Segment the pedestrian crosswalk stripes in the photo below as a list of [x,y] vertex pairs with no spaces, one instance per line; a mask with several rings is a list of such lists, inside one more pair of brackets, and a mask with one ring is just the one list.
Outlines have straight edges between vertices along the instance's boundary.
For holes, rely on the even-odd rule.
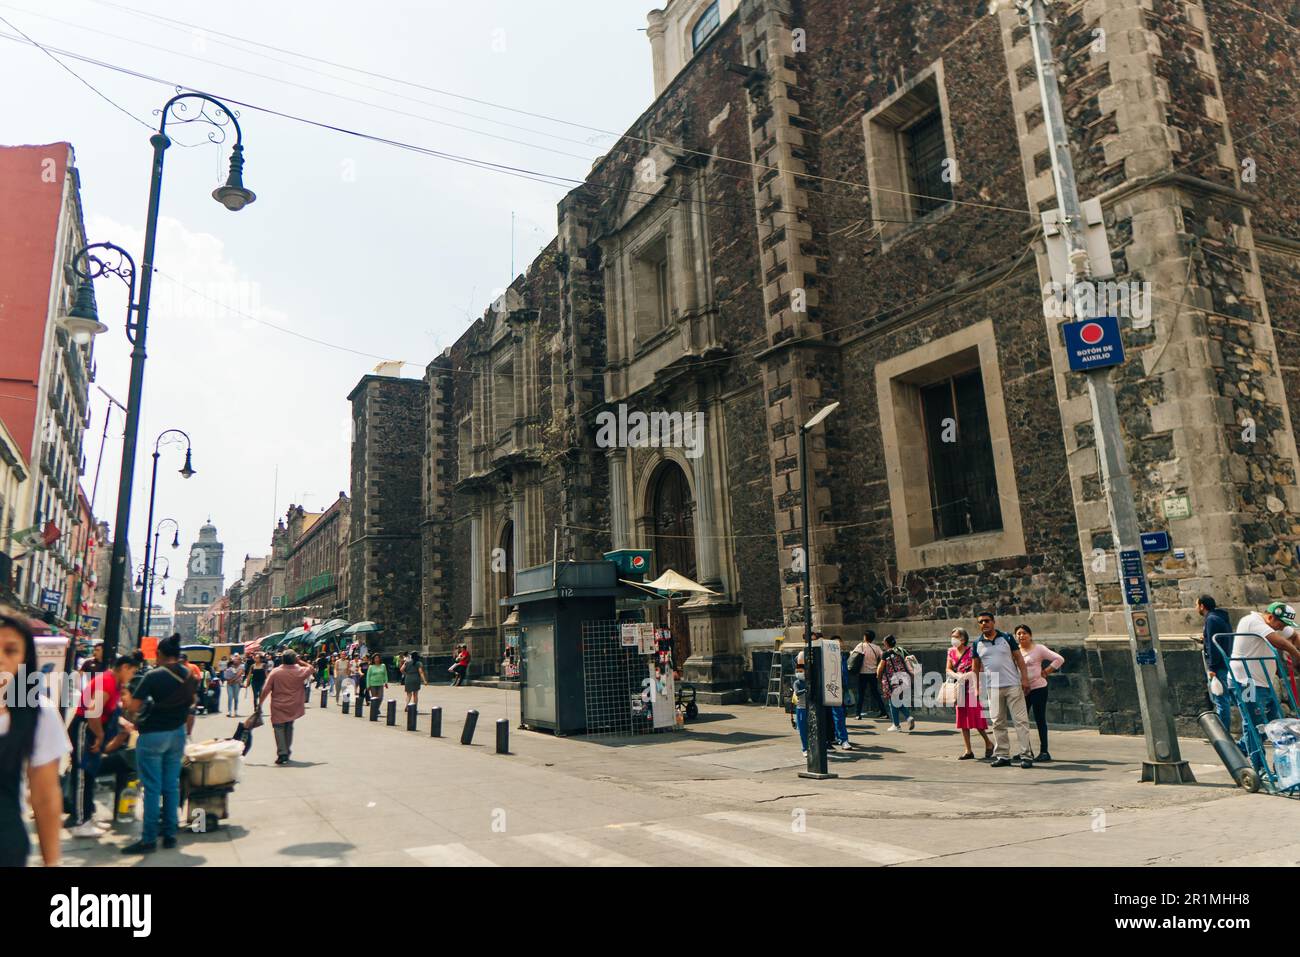
[[830,833],[812,829],[795,832],[788,823],[764,817],[760,815],[737,812],[719,812],[706,815],[708,819],[746,827],[781,838],[808,842],[853,857],[884,865],[896,864],[933,857],[934,855],[897,846],[835,835]]
[[795,831],[787,817],[729,811],[706,814],[681,820],[632,822],[574,831],[556,831],[502,836],[471,843],[453,843],[405,849],[407,854],[423,865],[441,867],[506,866],[532,864],[541,859],[560,865],[604,867],[637,867],[664,863],[675,855],[679,864],[773,867],[799,866],[807,862],[797,852],[809,846],[839,854],[844,863],[897,864],[928,858],[934,855],[904,847],[865,840],[813,827]]
[[445,867],[497,867],[497,863],[459,843],[407,848],[405,852],[426,866]]
[[526,835],[516,839],[521,843],[564,863],[588,866],[613,867],[637,867],[648,866],[644,862],[615,851],[607,849],[570,833],[553,832]]
[[677,845],[699,853],[719,864],[735,864],[748,866],[771,867],[788,866],[788,861],[751,851],[743,847],[693,831],[660,824],[646,824],[639,827],[653,839]]

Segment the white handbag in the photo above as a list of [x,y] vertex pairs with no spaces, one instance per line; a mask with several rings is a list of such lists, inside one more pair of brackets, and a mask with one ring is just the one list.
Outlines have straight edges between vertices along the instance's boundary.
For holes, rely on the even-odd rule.
[[959,695],[959,682],[950,678],[945,681],[939,690],[937,698],[937,706],[942,707],[956,707]]

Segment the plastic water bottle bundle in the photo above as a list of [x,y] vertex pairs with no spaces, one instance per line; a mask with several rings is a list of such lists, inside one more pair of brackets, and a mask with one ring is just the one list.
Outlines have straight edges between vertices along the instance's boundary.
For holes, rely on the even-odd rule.
[[1265,726],[1265,733],[1274,746],[1274,764],[1279,789],[1287,789],[1300,785],[1300,719],[1281,719],[1271,722]]

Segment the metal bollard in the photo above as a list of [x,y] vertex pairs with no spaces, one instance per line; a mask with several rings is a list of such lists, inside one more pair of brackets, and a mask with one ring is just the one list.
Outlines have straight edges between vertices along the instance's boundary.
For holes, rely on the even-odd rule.
[[407,705],[406,712],[406,730],[413,731],[417,730],[416,726],[417,718],[417,712],[416,705],[413,703]]
[[431,708],[430,718],[431,720],[431,729],[430,736],[436,738],[442,736],[442,710],[440,706],[435,706]]
[[460,742],[463,745],[471,745],[479,713],[476,709],[472,709],[467,712],[465,724],[462,731]]
[[363,713],[363,705],[364,701],[362,696],[359,694],[355,697],[354,712],[356,717],[361,717]]
[[323,688],[321,694],[321,700],[320,707],[323,709],[327,708],[328,704],[328,695],[329,693],[328,688]]
[[505,718],[501,718],[496,721],[496,752],[499,754],[509,754],[509,721]]
[[397,703],[395,699],[390,699],[387,703],[386,726],[395,726],[396,722],[396,717]]
[[370,711],[369,720],[372,722],[377,722],[379,717],[381,703],[379,699],[375,698],[370,701]]

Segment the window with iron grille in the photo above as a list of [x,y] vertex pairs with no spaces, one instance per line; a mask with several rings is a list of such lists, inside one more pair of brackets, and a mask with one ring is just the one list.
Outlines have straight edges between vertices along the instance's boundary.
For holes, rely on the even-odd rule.
[[863,118],[871,206],[884,247],[911,231],[913,223],[942,214],[954,200],[954,183],[960,180],[947,120],[948,110],[942,61],[936,62],[868,111]]
[[952,184],[944,179],[947,151],[941,111],[937,108],[911,126],[905,133],[908,169],[911,186],[912,216],[918,219],[952,201]]
[[981,371],[977,368],[923,387],[920,392],[929,463],[931,501],[935,539],[1001,530],[1003,526]]

